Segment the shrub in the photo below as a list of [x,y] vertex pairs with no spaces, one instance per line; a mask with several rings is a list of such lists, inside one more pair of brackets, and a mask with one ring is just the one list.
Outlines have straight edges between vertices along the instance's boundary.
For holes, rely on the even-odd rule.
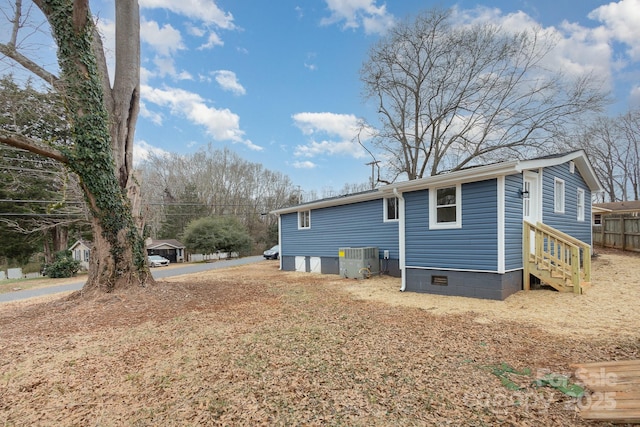
[[73,259],[71,251],[68,250],[56,252],[54,262],[45,266],[45,274],[51,278],[61,278],[72,277],[76,275],[80,268],[80,261]]

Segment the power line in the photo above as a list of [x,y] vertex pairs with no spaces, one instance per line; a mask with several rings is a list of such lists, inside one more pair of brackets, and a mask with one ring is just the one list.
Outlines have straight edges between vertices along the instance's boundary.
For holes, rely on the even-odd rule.
[[31,200],[9,199],[0,199],[0,202],[21,203],[46,203],[55,204],[59,203],[68,204],[84,204],[85,202],[81,201],[77,201],[55,200]]
[[84,215],[80,214],[63,213],[55,214],[46,214],[26,213],[0,213],[0,217],[4,216],[8,216],[31,217],[73,217],[84,218]]

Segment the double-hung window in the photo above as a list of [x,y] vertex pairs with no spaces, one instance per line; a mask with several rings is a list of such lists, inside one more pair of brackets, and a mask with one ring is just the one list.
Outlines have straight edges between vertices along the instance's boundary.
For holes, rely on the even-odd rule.
[[580,221],[584,221],[585,219],[585,191],[582,189],[578,189],[577,192],[577,220]]
[[554,178],[554,213],[565,213],[565,181],[559,178]]
[[310,228],[310,210],[305,210],[307,211],[302,211],[298,212],[298,228],[301,229],[306,229]]
[[399,201],[397,197],[384,198],[384,222],[391,221],[397,221],[399,218]]
[[461,228],[462,205],[461,200],[461,186],[459,185],[430,189],[429,192],[430,196],[429,223],[430,228]]

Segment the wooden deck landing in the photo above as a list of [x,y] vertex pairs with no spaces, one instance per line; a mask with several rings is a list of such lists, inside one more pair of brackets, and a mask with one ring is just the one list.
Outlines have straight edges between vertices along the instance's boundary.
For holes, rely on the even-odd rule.
[[578,405],[582,419],[604,421],[615,423],[640,423],[640,360],[624,361],[600,362],[570,365],[575,369],[575,377],[586,386],[585,395],[579,400]]

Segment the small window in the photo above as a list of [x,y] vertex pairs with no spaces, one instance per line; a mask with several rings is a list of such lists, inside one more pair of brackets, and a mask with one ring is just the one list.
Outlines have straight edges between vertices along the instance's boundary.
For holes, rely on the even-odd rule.
[[399,218],[399,201],[397,197],[393,197],[389,198],[384,198],[384,221],[397,221]]
[[585,191],[582,189],[578,189],[577,192],[577,220],[580,221],[584,221],[585,219]]
[[555,177],[554,184],[554,213],[565,213],[565,184],[564,180]]
[[304,211],[298,212],[298,228],[301,229],[306,229],[310,228],[310,210],[308,210]]
[[461,228],[461,186],[455,186],[433,189],[429,191],[430,197],[430,208],[429,210],[430,228]]
[[593,224],[596,225],[602,225],[602,215],[600,214],[594,214],[593,219]]

